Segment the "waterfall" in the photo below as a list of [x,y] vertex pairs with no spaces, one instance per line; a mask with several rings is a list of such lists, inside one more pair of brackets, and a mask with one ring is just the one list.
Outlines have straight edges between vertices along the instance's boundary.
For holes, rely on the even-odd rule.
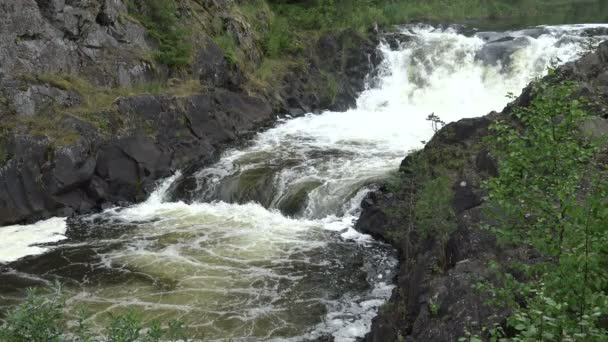
[[[338,341],[352,341],[366,334],[379,307],[390,297],[397,263],[395,253],[390,247],[352,229],[359,214],[359,206],[366,193],[398,167],[407,152],[421,147],[434,133],[426,117],[433,112],[447,122],[500,110],[508,103],[507,93],[518,94],[533,78],[544,75],[550,66],[571,61],[608,35],[608,25],[543,26],[519,31],[485,32],[455,27],[439,28],[427,25],[405,25],[378,46],[385,58],[374,75],[370,75],[368,88],[360,95],[356,108],[345,112],[327,112],[285,119],[272,128],[258,134],[246,147],[226,151],[216,164],[189,175],[178,174],[163,182],[146,202],[126,208],[113,208],[99,214],[76,218],[65,231],[65,219],[54,219],[33,225],[1,228],[0,262],[11,262],[23,256],[42,254],[51,261],[43,276],[68,283],[70,309],[83,304],[96,312],[91,321],[103,321],[105,313],[135,307],[146,320],[180,318],[194,335],[220,341],[230,337],[237,341],[265,340],[296,341],[330,334]],[[172,185],[185,177],[195,177],[196,185],[180,196],[171,196]],[[6,266],[20,274],[41,272],[17,261]],[[15,241],[23,247],[19,252],[2,247],[5,241]],[[34,243],[54,243],[40,247]]]

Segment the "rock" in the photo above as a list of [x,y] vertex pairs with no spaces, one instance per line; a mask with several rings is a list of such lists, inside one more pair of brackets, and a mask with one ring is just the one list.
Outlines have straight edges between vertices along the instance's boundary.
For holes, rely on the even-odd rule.
[[487,65],[496,66],[500,66],[502,70],[509,70],[512,60],[512,55],[517,51],[531,43],[527,37],[504,37],[488,43],[483,46],[475,55],[475,59]]
[[401,33],[399,32],[390,32],[382,35],[382,40],[393,50],[399,50],[405,44],[415,39],[415,36]]
[[608,27],[594,27],[590,28],[585,28],[583,31],[582,35],[588,37],[604,36],[608,36]]
[[378,196],[382,196],[382,192],[370,192],[362,202],[362,208],[364,209],[356,223],[355,229],[365,234],[368,234],[377,239],[386,240],[386,236],[387,224],[389,220],[387,216],[378,204]]
[[458,181],[452,188],[454,195],[452,206],[456,215],[458,215],[469,209],[475,208],[483,203],[482,199],[478,191],[472,187],[471,183],[463,180],[464,181]]
[[53,106],[72,106],[80,103],[80,96],[76,93],[72,91],[67,91],[54,87],[46,85],[33,85],[24,90],[20,90],[19,87],[8,87],[3,89],[9,100],[9,106],[19,115],[30,116],[34,116],[41,113],[46,112]]
[[103,0],[102,6],[99,12],[96,17],[96,22],[100,25],[105,26],[109,26],[114,24],[118,18],[119,14],[127,11],[126,6],[119,0]]
[[224,88],[235,91],[239,90],[243,84],[244,78],[242,73],[235,64],[229,64],[226,60],[224,53],[213,41],[208,41],[206,46],[198,51],[196,61],[193,66],[199,75],[200,83],[205,87],[216,88],[214,87]]
[[608,120],[606,119],[594,116],[590,116],[585,118],[583,122],[580,124],[580,128],[585,135],[593,139],[599,139],[608,137]]
[[[117,20],[120,13],[126,12],[126,5],[120,0],[104,0],[78,1],[52,0],[45,1],[25,0],[7,0],[0,9],[0,46],[4,46],[0,53],[0,74],[3,79],[15,79],[24,74],[37,75],[48,73],[75,73],[87,78],[93,83],[101,85],[114,85],[119,83],[116,70],[121,65],[131,69],[141,64],[141,55],[154,47],[146,41],[144,28],[129,21],[122,23]],[[134,81],[145,81],[156,71],[148,67],[143,73],[132,75]]]
[[494,177],[498,176],[498,167],[497,162],[492,156],[486,149],[482,149],[476,156],[475,161],[476,168],[479,173],[488,177]]

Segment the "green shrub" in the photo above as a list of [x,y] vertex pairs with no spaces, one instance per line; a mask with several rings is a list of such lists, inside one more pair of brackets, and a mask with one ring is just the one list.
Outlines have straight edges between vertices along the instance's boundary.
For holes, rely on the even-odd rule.
[[168,322],[168,327],[163,329],[158,321],[152,322],[149,326],[145,326],[139,316],[134,311],[112,316],[109,325],[103,334],[93,332],[85,319],[86,313],[82,310],[76,327],[70,328],[67,322],[64,309],[65,305],[60,286],[56,285],[48,295],[36,290],[28,290],[26,299],[19,305],[8,312],[0,329],[0,342],[87,342],[94,341],[117,342],[133,342],[137,341],[146,342],[173,341],[189,341],[184,331],[183,323],[175,320]]
[[453,192],[451,188],[451,181],[449,177],[445,176],[440,176],[426,181],[417,195],[417,199],[415,209],[415,215],[418,231],[426,238],[436,238],[443,242],[446,242],[451,232],[455,231],[455,216],[452,207]]
[[292,53],[300,51],[301,47],[299,44],[297,36],[293,33],[287,18],[277,17],[271,21],[270,30],[264,42],[264,49],[267,56],[271,58],[276,58],[288,53]]
[[[576,85],[567,82],[557,85],[550,85],[540,82],[535,85],[534,99],[527,108],[515,108],[512,119],[494,124],[489,141],[499,159],[499,177],[491,179],[487,184],[489,205],[496,210],[491,212],[498,223],[492,228],[503,244],[529,246],[541,253],[542,257],[530,265],[520,265],[519,269],[529,281],[520,283],[508,275],[503,277],[508,287],[500,287],[490,290],[504,299],[503,303],[510,303],[513,314],[508,321],[509,327],[516,332],[508,341],[605,341],[608,337],[608,330],[600,322],[608,313],[608,223],[608,170],[597,159],[601,142],[591,140],[580,132],[580,124],[588,116],[583,99],[575,99]],[[495,329],[495,338],[506,338],[503,329]]]
[[179,21],[184,18],[178,18],[176,6],[174,0],[130,0],[128,3],[129,13],[142,23],[146,28],[151,37],[155,39],[159,45],[158,49],[154,55],[157,61],[170,67],[183,67],[189,64],[191,56],[191,52],[192,48],[189,39],[190,33],[186,24]]
[[26,300],[16,308],[7,314],[4,325],[0,329],[0,341],[5,342],[56,342],[61,341],[63,312],[63,301],[57,288],[55,295],[49,298],[42,296],[37,290],[28,290]]

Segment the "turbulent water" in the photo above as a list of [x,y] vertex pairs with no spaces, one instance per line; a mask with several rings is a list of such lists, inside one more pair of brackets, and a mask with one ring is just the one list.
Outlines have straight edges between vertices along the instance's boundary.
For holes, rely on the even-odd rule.
[[351,341],[366,334],[379,306],[389,298],[397,263],[393,249],[353,230],[361,200],[372,186],[397,168],[404,155],[430,138],[432,129],[426,117],[433,112],[447,122],[499,110],[507,103],[507,93],[518,93],[533,78],[543,74],[550,65],[574,59],[608,34],[608,25],[576,25],[538,28],[508,32],[482,32],[461,28],[437,28],[421,25],[402,27],[397,39],[380,45],[385,61],[369,79],[369,87],[358,99],[356,109],[285,119],[273,128],[259,134],[247,147],[226,152],[218,163],[191,176],[197,181],[187,194],[174,192],[189,175],[178,174],[164,181],[146,202],[127,208],[114,208],[100,214],[70,219],[56,218],[28,226],[0,227],[0,305],[8,306],[20,301],[25,287],[44,285],[58,279],[65,285],[70,313],[85,305],[91,322],[102,325],[110,314],[134,308],[147,320],[159,319],[165,321],[177,318],[185,322],[191,335],[208,340],[304,340],[332,334],[337,341]]

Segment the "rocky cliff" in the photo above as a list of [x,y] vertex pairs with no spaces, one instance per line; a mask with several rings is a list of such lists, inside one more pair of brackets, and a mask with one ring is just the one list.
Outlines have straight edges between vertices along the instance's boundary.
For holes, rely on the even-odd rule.
[[[399,250],[400,264],[396,287],[390,301],[381,309],[365,341],[455,341],[469,333],[485,338],[489,328],[497,324],[507,330],[506,319],[511,312],[501,305],[488,305],[488,292],[479,291],[477,284],[483,279],[492,280],[496,273],[491,266],[495,261],[518,277],[518,271],[509,268],[515,261],[530,265],[541,256],[533,249],[522,247],[507,247],[497,244],[495,236],[489,231],[481,228],[494,222],[486,214],[482,182],[498,174],[497,161],[483,142],[491,124],[499,119],[511,119],[510,115],[517,106],[528,106],[533,97],[530,85],[522,95],[506,107],[502,113],[491,113],[484,117],[463,120],[449,124],[439,131],[423,150],[412,153],[403,160],[399,175],[376,192],[370,194],[363,202],[363,212],[356,226],[357,229],[389,242]],[[596,135],[608,135],[608,42],[603,42],[596,51],[558,69],[555,74],[544,81],[552,83],[568,80],[575,81],[581,95],[589,99],[590,108],[596,115],[584,129]],[[434,182],[445,178],[446,192],[436,192],[433,203],[428,203],[436,220],[454,225],[445,238],[435,234],[429,234],[427,228],[419,224],[416,218],[416,210],[427,209],[418,202],[426,200],[419,195],[421,182]],[[448,201],[443,207],[442,198]]]
[[[296,115],[329,108],[343,109],[353,105],[356,94],[363,89],[365,77],[377,62],[375,34],[364,35],[353,31],[330,32],[311,39],[302,49],[288,56],[297,62],[274,68],[266,60],[263,41],[260,37],[272,15],[266,7],[246,16],[242,8],[248,2],[227,0],[172,1],[170,17],[154,17],[167,14],[166,1],[106,0],[6,0],[0,6],[0,225],[31,221],[56,215],[65,216],[143,200],[154,187],[155,181],[180,169],[212,162],[224,148],[268,125],[280,114]],[[271,77],[261,77],[262,70]]]

